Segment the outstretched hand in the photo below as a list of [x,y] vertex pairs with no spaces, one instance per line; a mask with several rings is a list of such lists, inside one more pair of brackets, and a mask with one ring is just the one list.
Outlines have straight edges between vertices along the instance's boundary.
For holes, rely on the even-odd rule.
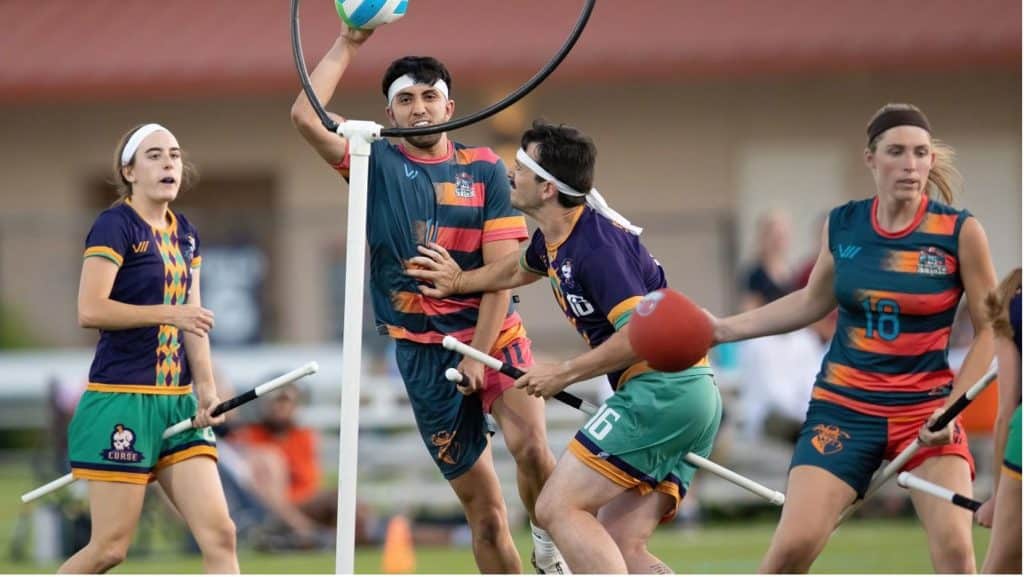
[[414,257],[407,262],[405,274],[413,278],[431,283],[433,286],[422,284],[418,286],[419,291],[425,296],[433,298],[444,298],[450,295],[460,293],[460,283],[463,271],[450,255],[445,248],[435,243],[430,243],[426,246],[417,246],[418,250],[422,256]]
[[712,327],[713,335],[712,346],[719,344],[725,341],[727,337],[723,328],[722,320],[717,317],[705,308],[701,308],[702,311],[710,321]]
[[356,46],[360,46],[371,36],[374,31],[373,29],[364,29],[350,28],[342,19],[340,36],[346,40],[349,43]]

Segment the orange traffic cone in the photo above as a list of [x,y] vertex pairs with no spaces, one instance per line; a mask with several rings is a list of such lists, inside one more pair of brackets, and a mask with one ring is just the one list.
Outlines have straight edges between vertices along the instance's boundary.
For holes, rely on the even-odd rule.
[[411,573],[415,571],[415,555],[410,524],[407,518],[402,515],[395,515],[388,523],[383,550],[381,565],[381,572],[387,574]]

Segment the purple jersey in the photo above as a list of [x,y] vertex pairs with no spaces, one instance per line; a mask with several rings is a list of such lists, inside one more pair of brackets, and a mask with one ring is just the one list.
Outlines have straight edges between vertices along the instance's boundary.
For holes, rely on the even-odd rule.
[[[109,299],[133,305],[185,304],[192,282],[192,269],[197,269],[201,262],[198,233],[183,215],[168,211],[172,223],[163,229],[152,228],[131,206],[129,201],[103,211],[93,225],[86,239],[85,258],[105,258],[119,266]],[[101,330],[89,378],[91,390],[109,390],[110,385],[124,391],[162,394],[187,392],[191,377],[181,335],[177,326],[161,325],[120,330]]]
[[[595,348],[626,324],[638,302],[648,293],[667,286],[663,269],[637,237],[584,205],[577,209],[569,236],[561,244],[548,244],[542,232],[538,228],[519,262],[524,269],[549,278],[555,298],[569,321],[591,348]],[[634,375],[652,370],[643,362],[608,374],[609,381],[615,389]],[[705,358],[692,369],[710,374],[710,367]]]

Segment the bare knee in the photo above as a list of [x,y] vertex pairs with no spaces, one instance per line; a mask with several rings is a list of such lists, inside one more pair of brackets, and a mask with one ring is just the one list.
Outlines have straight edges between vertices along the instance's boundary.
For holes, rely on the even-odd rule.
[[554,463],[554,459],[542,435],[531,434],[508,448],[517,464],[521,468],[534,469],[542,467],[546,462],[551,461],[549,466],[553,467]]
[[772,573],[784,573],[807,572],[818,554],[823,547],[822,537],[811,533],[802,533],[776,537],[765,560],[765,566],[761,568]]
[[626,560],[635,559],[645,559],[648,553],[647,546],[647,536],[632,533],[622,526],[614,525],[605,527]]
[[124,562],[127,556],[127,552],[130,544],[130,539],[117,539],[119,540],[106,541],[98,543],[90,543],[89,545],[94,551],[94,561],[98,567],[97,572],[104,572],[117,566]]
[[565,500],[556,498],[553,492],[544,488],[541,492],[536,501],[535,510],[536,519],[540,526],[547,528],[548,530],[560,520],[566,519],[567,512],[568,514],[572,506]]
[[501,541],[502,535],[509,533],[505,508],[501,506],[490,505],[474,507],[466,511],[473,539],[478,543],[489,546],[495,546]]
[[942,545],[933,548],[934,568],[938,573],[976,573],[973,543],[969,538],[964,538],[958,535],[952,536],[943,539]]
[[204,555],[234,555],[236,551],[236,526],[228,516],[206,527],[200,528],[194,531],[194,536]]

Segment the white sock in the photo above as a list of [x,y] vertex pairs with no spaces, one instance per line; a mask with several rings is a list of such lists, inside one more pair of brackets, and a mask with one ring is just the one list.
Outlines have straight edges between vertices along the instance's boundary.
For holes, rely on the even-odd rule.
[[550,536],[547,531],[536,526],[531,522],[531,532],[536,555],[539,557],[547,557],[555,554],[558,552]]

